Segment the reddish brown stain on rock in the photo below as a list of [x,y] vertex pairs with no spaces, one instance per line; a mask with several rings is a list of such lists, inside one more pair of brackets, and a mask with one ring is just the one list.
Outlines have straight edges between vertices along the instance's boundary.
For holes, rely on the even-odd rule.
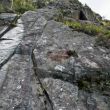
[[60,61],[65,60],[71,57],[71,56],[75,56],[76,52],[75,54],[75,51],[67,50],[63,50],[55,52],[49,51],[47,54],[48,58],[49,58],[54,61]]

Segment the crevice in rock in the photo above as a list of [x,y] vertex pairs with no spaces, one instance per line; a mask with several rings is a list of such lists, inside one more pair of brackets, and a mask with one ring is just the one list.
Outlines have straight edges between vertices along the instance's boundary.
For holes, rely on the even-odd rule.
[[16,23],[20,16],[16,16],[14,19],[9,25],[0,35],[0,39],[9,31],[14,27],[16,26]]
[[44,70],[37,68],[37,72],[41,73],[37,75],[40,77],[38,78],[50,78],[59,79],[63,81],[69,82],[69,83],[73,84],[75,80],[74,81],[75,77],[75,74],[73,74],[75,73],[71,74],[66,71],[64,72],[53,70],[53,69],[48,72]]
[[79,18],[81,20],[87,20],[87,19],[84,13],[82,12],[84,11],[80,11]]
[[0,38],[1,40],[2,36],[4,36],[8,31],[12,29],[12,28],[13,27],[9,26],[0,34]]
[[14,51],[10,54],[8,58],[3,61],[0,65],[0,69],[11,59],[16,52],[17,46]]
[[103,95],[110,96],[110,87],[109,89],[110,81],[110,72],[106,70],[90,70],[90,68],[88,68],[88,72],[91,74],[86,74],[79,77],[76,74],[75,76],[75,72],[74,69],[72,73],[70,73],[65,71],[65,72],[58,71],[54,70],[50,70],[49,72],[41,69],[39,68],[37,68],[37,72],[41,74],[38,74],[38,77],[41,78],[48,78],[59,79],[63,81],[65,81],[78,86],[79,88],[79,90],[83,90],[89,92],[89,93],[93,93],[94,91],[101,92]]
[[13,39],[1,38],[0,41],[5,40],[13,40]]
[[47,101],[47,102],[44,101],[45,106],[48,102],[49,103],[50,109],[53,110],[54,110],[53,107],[53,103],[50,98],[49,95],[43,85],[40,79],[38,74],[39,74],[37,71],[37,65],[35,57],[33,50],[34,51],[33,49],[31,57],[32,59],[33,67],[34,73],[36,77],[36,78],[38,81],[40,85],[44,95],[46,97]]

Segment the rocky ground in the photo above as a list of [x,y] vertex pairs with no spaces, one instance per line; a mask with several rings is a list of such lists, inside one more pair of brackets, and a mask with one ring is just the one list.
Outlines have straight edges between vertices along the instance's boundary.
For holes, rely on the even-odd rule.
[[[0,90],[0,110],[110,110],[110,64],[110,49],[104,48],[106,47],[96,46],[96,36],[91,36],[84,33],[75,31],[71,29],[63,24],[54,20],[54,19],[58,14],[58,10],[55,8],[43,8],[36,11],[29,11],[24,14],[18,19],[16,27],[6,31],[9,25],[5,23],[7,17],[10,21],[10,16],[6,16],[0,15],[2,18],[0,29]],[[11,15],[11,21],[17,16]],[[5,19],[5,22],[2,21]]]

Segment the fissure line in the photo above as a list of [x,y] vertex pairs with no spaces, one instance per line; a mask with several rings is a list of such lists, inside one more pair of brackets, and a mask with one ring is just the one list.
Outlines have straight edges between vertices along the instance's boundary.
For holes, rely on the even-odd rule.
[[38,75],[37,69],[37,65],[35,57],[33,50],[34,51],[33,49],[31,57],[32,59],[33,67],[35,75],[42,89],[43,93],[47,100],[50,105],[51,109],[51,110],[55,110],[53,108],[53,103],[50,98],[49,95],[43,86],[43,85]]

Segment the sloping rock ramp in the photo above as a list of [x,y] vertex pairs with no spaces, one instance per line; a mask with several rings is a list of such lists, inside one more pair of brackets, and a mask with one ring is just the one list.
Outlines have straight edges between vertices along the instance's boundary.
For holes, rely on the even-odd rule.
[[87,91],[80,86],[81,81],[83,81],[85,77],[89,76],[89,80],[93,78],[92,82],[96,78],[98,73],[99,77],[105,77],[109,78],[110,64],[110,50],[100,47],[95,46],[95,38],[80,32],[74,31],[60,23],[53,20],[54,17],[57,16],[57,11],[53,9],[43,8],[45,9],[40,9],[36,12],[30,11],[25,13],[18,21],[17,26],[5,34],[3,37],[11,40],[6,40],[0,41],[0,110],[110,110],[110,98],[109,100],[110,92],[110,88],[106,88],[104,92],[101,92],[98,86],[95,90]]

